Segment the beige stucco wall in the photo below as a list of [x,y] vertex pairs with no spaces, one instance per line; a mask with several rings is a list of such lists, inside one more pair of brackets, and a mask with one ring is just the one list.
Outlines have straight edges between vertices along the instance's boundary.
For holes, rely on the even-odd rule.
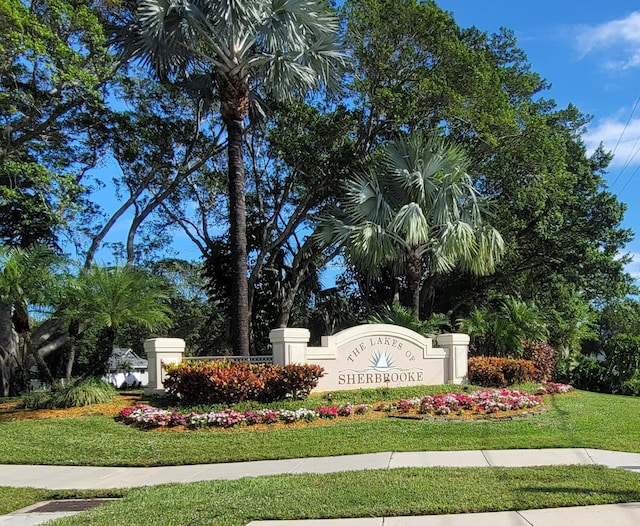
[[369,324],[353,327],[332,336],[324,336],[320,347],[305,347],[304,340],[309,338],[307,329],[277,329],[270,334],[274,347],[274,363],[313,363],[323,367],[325,372],[314,392],[380,387],[394,387],[414,385],[436,385],[448,383],[462,383],[466,376],[466,365],[469,336],[461,334],[449,334],[438,337],[437,342],[442,347],[435,347],[431,338],[426,338],[406,328],[388,324]]

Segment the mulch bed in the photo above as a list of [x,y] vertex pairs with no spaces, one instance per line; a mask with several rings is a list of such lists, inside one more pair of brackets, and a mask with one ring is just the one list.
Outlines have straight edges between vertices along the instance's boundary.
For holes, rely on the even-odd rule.
[[[545,413],[549,410],[545,407],[488,414],[479,414],[468,412],[461,414],[452,414],[445,416],[434,416],[419,414],[415,411],[406,413],[392,412],[374,409],[363,415],[354,415],[347,417],[337,417],[333,419],[319,419],[309,423],[305,422],[266,424],[247,426],[236,428],[206,428],[198,431],[208,432],[263,431],[284,428],[289,429],[299,427],[319,427],[329,425],[337,421],[371,420],[389,417],[437,422],[490,421],[503,421],[524,418]],[[104,404],[98,404],[82,407],[62,409],[21,409],[19,400],[0,403],[0,422],[22,421],[59,418],[76,418],[96,416],[107,416],[115,418],[123,408],[133,405],[140,400],[139,396],[133,395],[119,395],[112,403]],[[168,428],[155,428],[148,431],[155,432],[183,432],[188,430],[182,426]]]
[[118,395],[112,403],[102,404],[97,404],[81,407],[61,409],[21,409],[19,400],[0,403],[0,422],[22,421],[59,418],[83,417],[90,416],[107,416],[116,417],[121,410],[126,407],[134,404],[139,401],[139,396],[133,395]]

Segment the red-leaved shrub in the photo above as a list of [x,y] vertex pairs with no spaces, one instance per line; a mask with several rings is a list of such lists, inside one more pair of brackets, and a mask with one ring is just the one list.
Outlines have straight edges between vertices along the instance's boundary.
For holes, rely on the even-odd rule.
[[554,380],[557,363],[557,355],[555,349],[547,343],[538,341],[531,343],[527,342],[523,343],[524,357],[533,363],[535,370],[533,380],[540,382],[548,382]]
[[264,365],[262,371],[265,382],[264,390],[258,399],[265,402],[282,400],[290,396],[295,399],[305,398],[317,384],[319,379],[324,375],[324,369],[320,366],[311,364],[303,365],[290,364],[283,367],[278,365]]
[[296,398],[308,395],[325,371],[318,365],[289,365],[284,367],[268,364],[251,364],[247,362],[207,361],[188,361],[179,364],[164,364],[167,375],[164,381],[164,386],[170,394],[179,398],[183,403],[193,405],[222,403],[231,404],[248,400],[257,400],[265,402],[281,400],[289,396]]
[[468,379],[471,384],[492,387],[501,387],[519,382],[529,381],[533,379],[534,371],[533,363],[529,360],[520,360],[504,358],[488,357],[479,356],[468,359]]

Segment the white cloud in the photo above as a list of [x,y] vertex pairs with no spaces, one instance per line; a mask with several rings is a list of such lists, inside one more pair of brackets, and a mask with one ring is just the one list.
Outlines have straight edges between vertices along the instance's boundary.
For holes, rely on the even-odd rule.
[[601,61],[604,66],[613,69],[628,69],[640,66],[640,11],[634,11],[625,18],[607,22],[593,26],[582,26],[578,28],[576,41],[582,56],[589,54],[597,54],[597,59]]
[[632,261],[628,263],[625,267],[626,272],[628,272],[636,281],[640,280],[640,253],[631,253]]
[[586,133],[583,137],[589,153],[592,153],[602,141],[607,151],[615,151],[615,156],[611,165],[612,167],[635,166],[640,164],[640,118],[631,119],[627,125],[628,117],[621,119],[614,117],[610,117],[600,121]]

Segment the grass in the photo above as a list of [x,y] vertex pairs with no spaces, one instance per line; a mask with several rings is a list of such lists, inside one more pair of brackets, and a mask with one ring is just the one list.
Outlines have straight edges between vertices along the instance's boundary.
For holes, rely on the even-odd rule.
[[430,422],[385,418],[373,420],[347,419],[317,426],[294,426],[262,431],[246,429],[221,431],[159,432],[142,431],[119,423],[107,416],[7,422],[0,422],[0,463],[25,464],[141,466],[193,464],[337,455],[390,451],[457,450],[564,447],[585,447],[634,452],[640,452],[638,433],[640,426],[640,398],[582,392],[573,394],[544,397],[549,413],[511,421]]
[[[391,516],[477,512],[640,501],[640,478],[633,473],[594,466],[554,466],[526,468],[420,468],[338,473],[326,475],[289,475],[106,491],[52,491],[27,488],[0,488],[0,514],[17,509],[42,499],[123,496],[122,499],[56,523],[62,525],[89,524],[96,525],[133,524],[233,526],[256,520]],[[247,429],[218,431],[162,432],[143,431],[118,423],[106,415],[0,422],[0,463],[31,463],[73,465],[120,465],[137,466],[206,463],[395,451],[565,447],[585,447],[640,452],[637,430],[640,426],[640,399],[578,391],[573,394],[544,397],[550,412],[518,420],[496,421],[429,422],[388,418],[342,420],[310,426],[290,426],[258,431]],[[443,392],[444,387],[339,392],[303,402],[288,402],[273,408],[311,407],[352,401],[369,403]]]
[[[183,525],[240,526],[252,520],[393,516],[516,510],[551,507],[640,501],[640,478],[632,473],[593,466],[557,466],[528,468],[471,468],[403,469],[340,473],[325,475],[291,475],[186,484],[174,484],[129,490],[124,498],[74,517],[58,520],[57,525],[81,525],[109,526],[113,524],[144,525]],[[0,488],[0,501],[4,500],[5,489]]]

